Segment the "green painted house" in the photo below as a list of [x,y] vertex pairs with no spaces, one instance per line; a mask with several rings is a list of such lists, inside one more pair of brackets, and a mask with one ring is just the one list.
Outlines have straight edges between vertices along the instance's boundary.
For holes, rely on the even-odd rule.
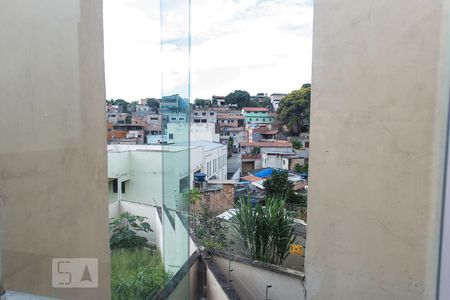
[[242,113],[245,118],[245,123],[248,124],[252,123],[257,124],[272,124],[274,120],[273,121],[274,117],[270,112],[268,108],[258,107],[245,107],[242,109]]

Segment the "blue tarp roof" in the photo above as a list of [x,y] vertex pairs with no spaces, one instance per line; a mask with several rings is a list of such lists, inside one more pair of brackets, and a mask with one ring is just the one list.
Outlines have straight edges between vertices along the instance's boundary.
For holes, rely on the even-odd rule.
[[258,177],[265,178],[271,176],[273,172],[273,169],[271,168],[266,168],[268,169],[264,169],[255,173],[254,175]]

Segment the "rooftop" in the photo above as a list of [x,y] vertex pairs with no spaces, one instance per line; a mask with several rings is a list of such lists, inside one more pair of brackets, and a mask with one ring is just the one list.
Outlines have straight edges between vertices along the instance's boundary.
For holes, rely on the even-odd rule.
[[240,114],[231,113],[229,114],[218,114],[217,117],[219,119],[245,119],[243,118],[245,117]]
[[253,182],[257,182],[262,181],[265,179],[252,175],[249,175],[241,177],[241,180],[246,181]]
[[258,132],[262,134],[271,134],[269,135],[277,134],[278,132],[278,130],[268,130],[267,128],[261,127],[253,130],[254,132]]
[[[161,152],[175,152],[185,150],[187,149],[187,147],[183,145],[143,145],[140,144],[136,145],[114,144],[110,145],[107,145],[107,151],[110,152],[115,152],[138,151]],[[190,148],[195,148],[197,147],[191,145]]]
[[249,112],[269,112],[269,109],[268,108],[260,107],[244,107],[243,110]]
[[241,142],[240,145],[244,147],[292,147],[292,144],[289,142],[285,142],[280,141],[276,142]]

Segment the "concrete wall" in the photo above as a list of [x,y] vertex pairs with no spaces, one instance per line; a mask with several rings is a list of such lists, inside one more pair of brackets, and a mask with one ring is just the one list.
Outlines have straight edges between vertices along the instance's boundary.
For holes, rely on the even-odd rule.
[[225,292],[223,290],[219,283],[212,272],[211,272],[209,268],[206,268],[206,299],[211,300],[225,300],[229,299]]
[[448,7],[444,0],[417,0],[341,1],[315,0],[311,124],[311,142],[308,211],[308,235],[306,255],[306,275],[309,299],[433,299],[435,294],[439,214],[442,191],[443,146],[445,142],[445,124],[447,120],[448,84]]
[[191,211],[200,209],[200,204],[205,203],[208,205],[210,213],[215,216],[221,214],[229,209],[234,207],[234,192],[235,188],[234,184],[222,184],[222,186],[219,190],[213,191],[204,191],[201,196],[201,200],[194,204],[191,204]]
[[274,154],[269,154],[265,152],[261,151],[261,156],[262,168],[269,168],[267,167],[276,168],[282,168],[283,166],[282,162],[283,156]]
[[[72,0],[68,1],[52,0],[19,0],[15,1],[0,1],[0,97],[2,104],[0,111],[0,225],[3,235],[2,240],[4,285],[6,289],[65,299],[110,299],[110,278],[108,231],[107,175],[106,171],[105,108],[102,21],[102,0]],[[95,289],[55,289],[51,288],[52,268],[52,257],[77,258],[99,258],[99,287]]]
[[[132,215],[141,216],[147,218],[146,220],[150,225],[152,232],[145,233],[141,232],[137,232],[137,235],[144,237],[150,242],[148,243],[155,245],[160,251],[163,256],[163,232],[162,223],[158,215],[156,208],[152,206],[146,205],[131,202],[123,201],[119,201],[120,213],[128,212]],[[113,204],[110,204],[110,209]]]
[[[241,299],[251,300],[266,299],[265,296],[266,286],[270,285],[273,286],[269,289],[268,298],[272,300],[286,300],[290,299],[303,300],[305,299],[301,278],[268,270],[245,263],[235,261],[231,261],[231,271],[232,286]],[[219,266],[222,273],[228,276],[229,260],[225,258],[214,255],[214,259]]]
[[218,127],[216,123],[191,123],[189,128],[190,132],[190,141],[201,141],[201,140],[205,141],[216,142],[218,143],[220,140],[220,136],[218,132]]

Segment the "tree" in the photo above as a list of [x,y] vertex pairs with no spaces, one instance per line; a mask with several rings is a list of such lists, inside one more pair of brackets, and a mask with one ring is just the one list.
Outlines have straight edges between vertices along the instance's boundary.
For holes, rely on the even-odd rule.
[[160,107],[160,102],[158,100],[154,99],[148,99],[146,103],[146,107],[147,106],[151,108],[156,111],[158,111]]
[[301,140],[297,139],[291,139],[291,143],[292,143],[294,149],[299,149],[303,148],[303,144]]
[[132,119],[130,115],[127,115],[125,121],[126,124],[131,124],[132,123]]
[[274,170],[271,177],[267,179],[262,183],[265,188],[266,196],[268,198],[279,198],[284,200],[289,208],[291,209],[292,207],[302,205],[303,201],[302,196],[296,193],[293,189],[293,184],[288,178],[288,171],[284,170]]
[[290,93],[280,101],[279,106],[277,112],[279,115],[279,119],[284,121],[287,126],[291,132],[297,133],[301,132],[305,132],[309,129],[304,125],[309,125],[310,106],[311,88],[309,84],[304,84],[301,89],[295,90]]
[[211,100],[207,99],[197,99],[199,98],[195,99],[194,104],[195,106],[203,108],[206,107],[210,107],[211,105]]
[[223,223],[222,219],[213,217],[209,210],[209,207],[206,203],[202,202],[199,210],[192,212],[191,217],[191,226],[193,234],[201,245],[208,249],[217,249],[222,250],[228,246],[228,242],[226,234],[226,229]]
[[125,248],[139,248],[144,247],[147,243],[147,239],[144,237],[137,236],[136,232],[145,232],[145,233],[154,231],[150,227],[149,223],[145,222],[146,217],[132,215],[128,212],[122,213],[119,217],[111,219],[109,226],[111,234],[110,241],[110,249]]
[[293,183],[288,180],[288,171],[284,170],[273,170],[271,177],[267,179],[262,183],[265,188],[266,194],[268,198],[276,197],[286,199],[293,191]]
[[230,136],[227,143],[227,156],[228,158],[232,156],[234,144],[234,140],[233,137]]
[[294,224],[292,212],[288,212],[284,207],[284,200],[275,198],[268,198],[264,207],[259,204],[253,209],[250,199],[242,199],[238,202],[236,213],[231,219],[232,227],[242,246],[247,255],[253,259],[273,264],[281,265],[289,253],[290,245],[295,240],[294,229]]
[[308,168],[309,170],[308,163],[305,163],[303,166],[299,164],[296,164],[294,168],[295,168],[295,172],[302,173],[308,173]]
[[236,105],[241,108],[249,105],[250,103],[250,94],[246,91],[239,90],[235,90],[235,91],[229,94],[225,97],[225,103],[231,105]]
[[186,198],[187,201],[188,199],[191,204],[195,204],[201,200],[202,196],[200,190],[196,189],[198,188],[194,188],[187,191],[184,194],[184,195]]

